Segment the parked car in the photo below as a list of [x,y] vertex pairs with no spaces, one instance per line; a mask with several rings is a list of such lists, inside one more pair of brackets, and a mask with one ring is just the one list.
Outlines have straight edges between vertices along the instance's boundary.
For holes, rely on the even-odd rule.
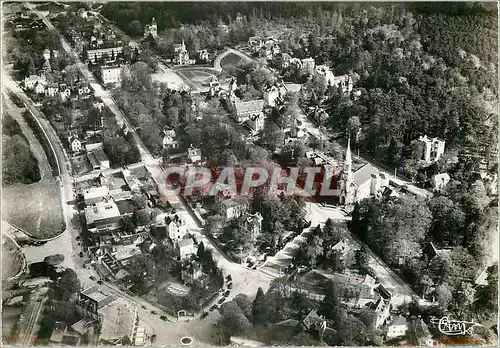
[[232,284],[233,286],[232,282],[230,283],[228,283],[227,287],[228,289],[232,289]]
[[167,321],[169,319],[165,316],[163,315],[159,317],[161,318],[160,319],[164,321]]
[[228,282],[232,281],[232,279],[231,275],[227,275],[226,277],[226,281]]
[[217,309],[218,307],[215,303],[210,309],[210,311],[213,311]]
[[157,311],[153,310],[152,309],[151,314],[156,315],[158,314]]
[[77,241],[81,240],[81,238],[82,237],[78,236],[76,238]]
[[84,256],[83,252],[80,252],[79,255],[79,257],[83,257]]
[[93,276],[90,276],[89,278],[94,281],[97,279]]
[[201,320],[202,319],[206,318],[209,314],[208,312],[204,311],[201,316]]
[[219,304],[225,303],[223,302],[227,299],[224,297],[223,297],[218,301],[218,305]]
[[146,308],[143,304],[141,307],[142,309],[146,309]]
[[230,290],[227,290],[224,294],[223,296],[226,297],[228,297],[230,293]]
[[101,284],[102,286],[103,282],[102,280],[98,280],[97,282],[100,286]]

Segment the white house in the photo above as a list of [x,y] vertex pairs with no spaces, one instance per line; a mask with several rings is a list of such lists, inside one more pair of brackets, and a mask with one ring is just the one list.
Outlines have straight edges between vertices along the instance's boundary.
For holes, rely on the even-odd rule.
[[163,148],[166,149],[178,148],[179,145],[176,139],[176,134],[175,130],[164,129],[163,146]]
[[311,73],[314,71],[315,65],[315,60],[312,58],[305,58],[301,60],[301,62],[302,68]]
[[46,88],[45,89],[45,84],[41,83],[42,82],[37,82],[34,87],[34,90],[36,94],[45,94]]
[[427,162],[437,162],[444,153],[445,147],[445,141],[438,138],[428,138],[426,135],[418,137],[420,138],[417,140],[424,143],[424,149],[423,160]]
[[157,24],[154,17],[153,16],[151,24],[149,24],[145,25],[144,34],[144,38],[146,38],[150,35],[154,38],[158,37],[157,36]]
[[103,84],[108,85],[106,84],[111,84],[116,86],[120,86],[121,85],[122,77],[122,68],[119,66],[102,66],[100,71],[101,73],[101,77]]
[[82,145],[82,142],[75,136],[70,136],[68,140],[71,150],[73,153],[77,153],[81,152],[84,148]]
[[431,184],[434,188],[435,191],[440,191],[444,189],[451,179],[450,175],[447,173],[442,173],[434,175],[431,179]]
[[201,151],[199,148],[195,148],[191,145],[188,149],[188,157],[192,163],[196,163],[201,161]]
[[408,327],[406,318],[402,316],[399,316],[388,326],[387,331],[387,339],[392,339],[405,336],[408,330]]
[[175,213],[170,215],[165,218],[165,222],[167,230],[168,237],[174,242],[182,239],[186,236],[188,232],[186,224],[184,219],[179,213]]
[[26,89],[30,90],[34,89],[35,85],[38,83],[45,84],[47,83],[46,79],[44,75],[31,75],[24,78],[24,85]]
[[49,84],[46,89],[45,94],[50,97],[55,97],[59,91],[59,88],[57,84]]
[[247,201],[238,199],[238,197],[234,197],[229,199],[223,199],[220,204],[219,213],[227,219],[225,220],[230,220],[241,216],[248,211],[249,206]]
[[333,85],[334,83],[335,77],[333,73],[328,66],[324,65],[319,65],[315,67],[315,72],[319,75],[323,77],[325,82],[327,86],[329,85]]
[[263,117],[264,100],[260,99],[259,100],[241,101],[238,99],[232,99],[232,114],[238,123],[242,123],[257,115],[262,114]]
[[202,49],[197,52],[198,53],[198,57],[200,61],[205,61],[206,63],[209,59],[209,54],[207,50],[206,49]]
[[64,86],[60,86],[59,90],[59,94],[62,101],[64,102],[68,100],[71,96],[71,91],[68,87]]
[[186,239],[182,239],[177,242],[177,247],[179,254],[181,260],[188,258],[196,253],[196,247],[192,238],[188,238]]
[[255,135],[261,132],[264,128],[265,121],[263,113],[259,113],[259,114],[252,115],[249,120],[248,119],[246,123],[251,130],[252,130],[252,134]]

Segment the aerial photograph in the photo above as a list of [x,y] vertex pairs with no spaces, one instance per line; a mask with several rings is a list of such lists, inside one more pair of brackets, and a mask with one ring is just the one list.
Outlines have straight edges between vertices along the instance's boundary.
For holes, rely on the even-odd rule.
[[1,87],[2,183],[1,196],[2,346],[422,346],[471,345],[498,346],[498,151],[498,2],[165,2],[50,2],[4,1],[1,5]]

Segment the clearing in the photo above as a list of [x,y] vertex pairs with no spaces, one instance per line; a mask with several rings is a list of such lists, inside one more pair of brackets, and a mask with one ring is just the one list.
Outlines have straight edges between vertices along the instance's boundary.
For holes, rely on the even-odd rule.
[[53,237],[60,233],[64,227],[63,209],[61,202],[60,184],[55,178],[47,178],[36,183],[28,185],[19,184],[3,187],[3,198],[2,215],[5,220],[13,225],[26,231],[35,237],[40,239]]

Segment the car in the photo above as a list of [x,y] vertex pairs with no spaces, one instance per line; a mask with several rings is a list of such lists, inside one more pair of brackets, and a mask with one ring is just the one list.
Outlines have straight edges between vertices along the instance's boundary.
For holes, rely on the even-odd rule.
[[141,308],[143,309],[147,309],[146,306],[142,305]]
[[257,268],[257,265],[255,265],[251,268],[254,270],[258,269]]
[[160,315],[160,319],[164,321],[167,321],[168,320],[167,316],[162,315],[161,317]]
[[210,306],[210,311],[214,311],[214,310],[218,309],[218,307],[215,303],[211,308]]
[[76,238],[77,241],[81,240],[81,238],[82,237],[78,236]]
[[226,299],[227,298],[223,297],[219,299],[221,300],[218,301],[218,305],[219,304],[225,303],[224,302]]
[[158,314],[157,311],[153,310],[152,309],[151,314],[156,315]]
[[232,285],[234,285],[232,283],[228,283],[227,287],[228,289],[232,289]]
[[102,280],[98,280],[97,282],[100,286],[101,284],[102,286],[103,282]]
[[231,275],[227,275],[226,278],[227,282],[233,281],[232,280],[232,279]]
[[226,297],[228,297],[230,293],[230,290],[227,290],[224,294],[223,296]]
[[89,279],[94,281],[97,279],[93,276],[88,277],[91,278]]
[[208,312],[204,311],[201,316],[201,320],[202,319],[206,318],[209,314]]
[[83,252],[80,252],[79,255],[79,257],[83,257],[84,256]]

